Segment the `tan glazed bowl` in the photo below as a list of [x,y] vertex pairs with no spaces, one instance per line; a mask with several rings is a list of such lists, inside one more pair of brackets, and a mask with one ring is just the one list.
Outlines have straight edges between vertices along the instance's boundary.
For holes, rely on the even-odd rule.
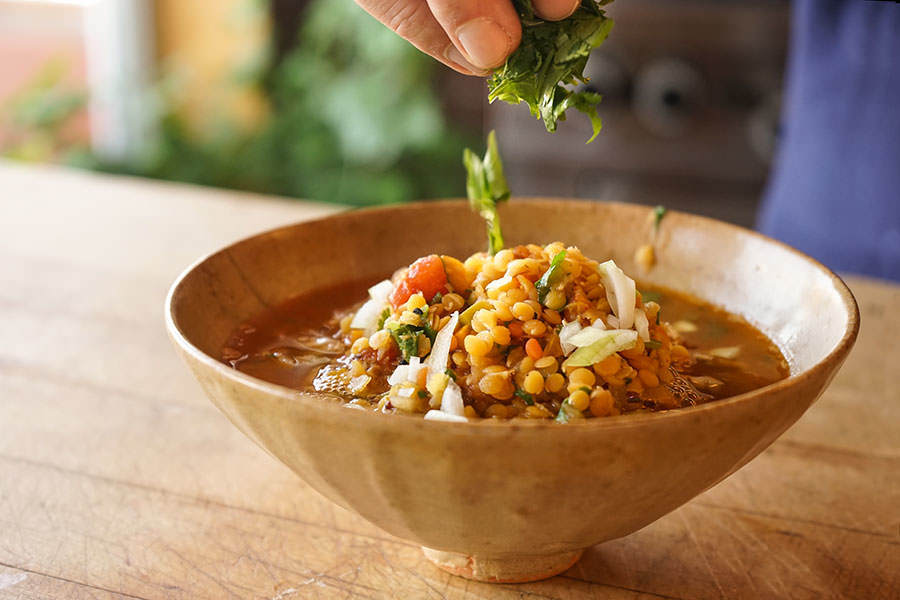
[[[239,373],[217,359],[228,334],[242,321],[297,294],[356,278],[377,281],[422,255],[436,253],[465,257],[485,246],[484,224],[462,201],[446,201],[350,212],[270,231],[239,242],[196,263],[173,285],[166,304],[166,322],[173,341],[213,403],[243,432],[330,500],[359,514],[391,534],[422,545],[431,560],[453,573],[488,581],[527,581],[551,576],[573,565],[586,547],[632,533],[669,513],[749,462],[798,419],[820,395],[851,350],[860,321],[854,297],[840,279],[817,262],[784,245],[747,230],[708,219],[669,212],[654,237],[649,208],[630,205],[548,199],[523,199],[502,207],[501,216],[507,244],[563,242],[580,246],[586,256],[599,260],[610,258],[641,280],[691,293],[745,317],[775,341],[790,362],[791,377],[750,393],[695,407],[665,412],[586,420],[568,425],[529,420],[450,423],[349,409],[311,393],[301,393]],[[636,248],[651,241],[656,248],[657,266],[643,276],[632,259]]]

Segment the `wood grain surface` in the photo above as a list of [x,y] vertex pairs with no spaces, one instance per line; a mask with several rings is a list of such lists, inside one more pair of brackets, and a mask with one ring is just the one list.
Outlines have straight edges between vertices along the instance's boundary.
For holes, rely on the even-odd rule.
[[678,510],[633,535],[595,547],[569,572],[546,581],[521,585],[484,585],[447,575],[429,564],[416,546],[392,537],[319,496],[281,465],[246,439],[207,401],[173,351],[162,325],[162,304],[169,284],[194,259],[228,242],[269,227],[328,213],[332,207],[184,186],[0,162],[0,598],[258,598],[262,599],[339,598],[896,598],[900,595],[900,341],[900,286],[855,277],[847,278],[862,307],[862,326],[858,345],[824,397],[782,438],[741,471]]

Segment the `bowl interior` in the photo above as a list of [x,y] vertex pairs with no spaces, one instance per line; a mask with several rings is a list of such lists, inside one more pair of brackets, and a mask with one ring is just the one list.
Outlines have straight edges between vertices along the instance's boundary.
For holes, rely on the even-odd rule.
[[[804,372],[833,352],[855,326],[855,305],[848,290],[835,275],[805,255],[753,232],[717,221],[675,212],[668,212],[655,232],[650,208],[630,205],[555,199],[519,199],[500,208],[507,245],[561,241],[579,246],[586,256],[600,260],[611,258],[639,280],[687,292],[746,318],[773,339],[788,359],[792,375]],[[435,253],[464,257],[485,247],[484,223],[461,201],[441,201],[345,213],[321,220],[289,226],[245,239],[201,261],[174,287],[170,305],[173,322],[185,338],[202,352],[217,359],[228,334],[245,319],[295,295],[351,280],[377,281],[420,256]],[[637,247],[651,242],[656,250],[657,266],[643,274],[632,259]]]

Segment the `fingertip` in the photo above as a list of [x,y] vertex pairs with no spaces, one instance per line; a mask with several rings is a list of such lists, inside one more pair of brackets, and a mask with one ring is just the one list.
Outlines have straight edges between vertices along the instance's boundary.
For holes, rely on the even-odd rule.
[[483,77],[489,74],[489,71],[477,67],[471,64],[457,48],[451,42],[445,50],[443,62],[458,72],[466,75]]
[[533,3],[535,11],[542,19],[550,21],[558,21],[567,18],[573,14],[580,4],[580,0],[534,0]]

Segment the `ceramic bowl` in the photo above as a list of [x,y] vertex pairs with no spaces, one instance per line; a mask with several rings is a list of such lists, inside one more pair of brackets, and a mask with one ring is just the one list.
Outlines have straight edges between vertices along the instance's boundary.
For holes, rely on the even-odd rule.
[[[450,423],[349,409],[311,393],[301,393],[242,374],[217,360],[226,337],[242,321],[295,295],[351,279],[377,281],[420,256],[433,253],[467,256],[485,245],[484,225],[463,201],[444,201],[348,212],[271,231],[240,241],[197,262],[172,285],[165,310],[170,337],[211,400],[239,429],[324,496],[400,538],[422,545],[431,561],[454,573],[486,581],[525,581],[547,577],[570,567],[587,547],[634,532],[672,511],[752,460],[803,414],[827,386],[855,342],[859,323],[857,306],[845,283],[820,264],[793,249],[758,234],[713,220],[670,211],[655,234],[650,209],[640,206],[556,199],[521,199],[502,207],[502,221],[507,244],[562,242],[578,245],[587,256],[600,260],[611,258],[641,280],[694,294],[747,318],[777,343],[790,363],[790,378],[730,399],[673,411],[587,420],[569,425],[527,420]],[[632,259],[637,247],[652,241],[658,264],[643,276]]]

